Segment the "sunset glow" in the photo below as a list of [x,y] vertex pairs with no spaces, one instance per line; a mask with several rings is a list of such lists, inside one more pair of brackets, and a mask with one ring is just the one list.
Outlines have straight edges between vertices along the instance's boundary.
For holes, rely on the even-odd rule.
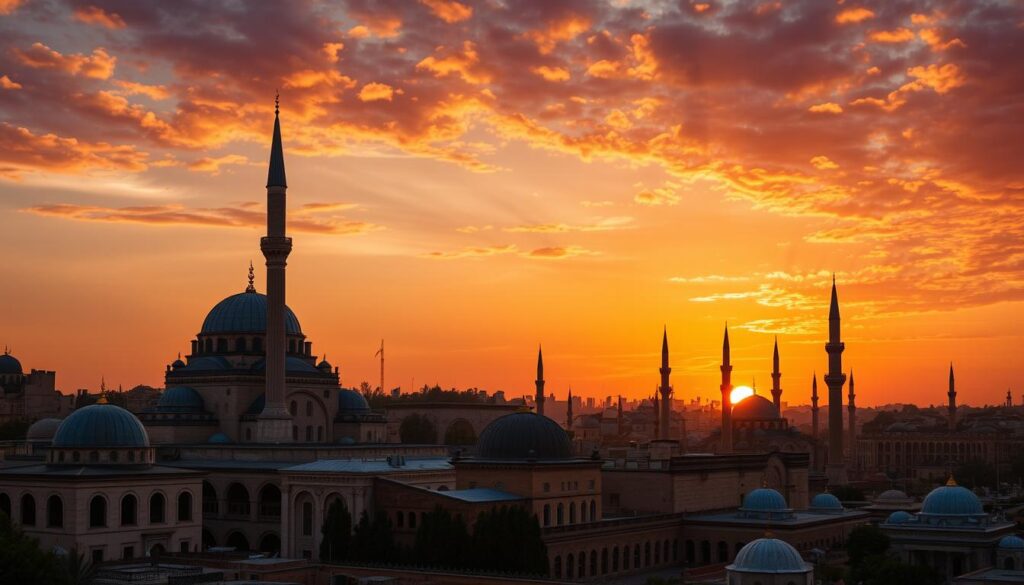
[[746,386],[737,386],[730,393],[730,404],[736,404],[748,397],[754,394],[753,388]]

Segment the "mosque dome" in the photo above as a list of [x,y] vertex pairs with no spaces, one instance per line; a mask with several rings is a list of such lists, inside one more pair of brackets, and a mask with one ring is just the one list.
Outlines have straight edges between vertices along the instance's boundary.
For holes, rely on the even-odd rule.
[[338,396],[339,415],[352,414],[364,414],[370,412],[370,408],[368,403],[361,393],[354,390],[344,388],[339,391]]
[[779,414],[773,402],[762,396],[756,395],[751,395],[741,401],[737,404],[733,406],[732,415],[733,420],[754,420],[779,419]]
[[[267,297],[261,293],[245,291],[228,297],[218,303],[213,308],[206,317],[201,328],[201,334],[233,333],[266,333]],[[285,329],[287,335],[302,335],[301,328],[297,318],[290,308],[285,307]]]
[[813,510],[841,511],[844,509],[839,499],[831,493],[822,493],[813,497],[809,507]]
[[998,548],[1003,549],[1024,550],[1024,539],[1015,535],[1008,535],[1001,539],[998,544]]
[[745,511],[768,512],[781,512],[787,510],[787,505],[784,497],[776,490],[769,488],[758,488],[748,493],[743,499],[742,505],[740,509]]
[[772,538],[762,538],[753,541],[744,546],[737,554],[733,563],[725,568],[730,571],[752,573],[808,573],[811,569],[810,565],[803,560],[795,548],[784,541]]
[[22,366],[19,360],[10,354],[5,352],[4,354],[0,355],[0,374],[23,374]]
[[[322,375],[324,372],[308,362],[300,358],[292,356],[287,356],[285,360],[285,366],[286,372],[290,374],[295,373],[295,374],[308,373]],[[266,365],[265,358],[261,358],[252,365],[252,370],[265,370]]]
[[171,365],[172,369],[176,370],[178,369],[186,366],[185,362],[178,358]]
[[159,400],[157,408],[161,411],[168,412],[203,411],[205,406],[202,398],[197,391],[190,387],[184,386],[175,386],[165,390]]
[[567,434],[560,426],[548,417],[531,412],[517,412],[502,416],[491,422],[481,433],[477,445],[477,451],[479,459],[520,460],[555,460],[571,458],[571,445]]
[[909,513],[904,511],[896,511],[889,515],[886,521],[887,524],[903,524],[909,522],[913,520],[913,516]]
[[910,499],[907,494],[902,491],[894,489],[883,491],[874,501],[893,502],[901,502]]
[[44,418],[35,422],[27,429],[26,436],[26,440],[31,441],[51,441],[63,420],[58,418]]
[[330,373],[333,367],[325,358],[316,366],[318,370],[324,371]]
[[222,432],[218,432],[210,436],[207,441],[208,444],[228,444],[233,443],[229,436]]
[[984,515],[983,507],[978,497],[972,492],[966,488],[958,485],[951,479],[946,485],[936,488],[925,497],[920,514],[935,516],[965,516]]
[[142,424],[132,413],[118,406],[100,402],[76,410],[61,423],[54,436],[52,446],[56,448],[134,447],[149,447],[148,436]]

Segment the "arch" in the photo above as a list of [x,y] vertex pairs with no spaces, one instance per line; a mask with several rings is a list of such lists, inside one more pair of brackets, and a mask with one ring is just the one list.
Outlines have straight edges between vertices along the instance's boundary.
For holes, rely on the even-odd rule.
[[155,492],[150,496],[149,507],[149,522],[152,524],[164,523],[166,520],[166,516],[165,512],[166,502],[165,496],[160,492]]
[[251,344],[253,352],[262,352],[262,338],[257,336],[252,339],[252,344]]
[[611,568],[612,572],[618,572],[619,568],[619,547],[614,545],[612,552],[611,558],[612,566]]
[[399,429],[400,441],[404,443],[434,444],[437,443],[437,430],[432,420],[425,415],[414,413],[402,419]]
[[608,573],[609,567],[609,552],[606,546],[601,550],[601,574],[604,575]]
[[556,525],[560,526],[564,524],[564,503],[558,502],[556,510]]
[[589,516],[591,522],[595,522],[599,519],[597,515],[596,499],[592,499],[590,503]]
[[1003,562],[1003,570],[1012,570],[1016,569],[1014,560],[1012,557],[1006,557]]
[[728,561],[728,544],[724,541],[719,541],[717,545],[717,562],[724,563]]
[[247,343],[245,337],[238,337],[235,341],[235,351],[241,353],[247,351]]
[[550,526],[551,522],[551,511],[550,504],[544,504],[543,511],[543,524],[545,527]]
[[585,500],[580,502],[580,507],[579,505],[580,513],[580,523],[587,523],[587,505]]
[[574,562],[575,558],[573,554],[569,553],[566,558],[566,579],[573,579],[574,566]]
[[249,493],[245,486],[239,483],[235,482],[228,485],[227,496],[227,514],[234,516],[250,516],[250,504]]
[[233,547],[237,550],[242,551],[246,551],[250,550],[248,541],[244,534],[239,531],[234,531],[228,535],[226,541],[226,546]]
[[305,501],[302,505],[301,520],[302,526],[302,530],[301,534],[304,536],[313,536],[313,521],[314,513],[312,501]]
[[120,526],[132,526],[137,524],[137,499],[135,495],[130,493],[123,496],[120,503]]
[[590,552],[590,576],[596,576],[598,569],[598,557],[596,549],[592,549]]
[[89,524],[90,528],[103,527],[107,526],[107,500],[101,495],[95,495],[90,501],[90,519]]
[[575,502],[569,502],[569,524],[576,524],[576,506]]
[[201,534],[201,542],[203,550],[216,546],[216,540],[213,535],[209,530],[204,528]]
[[555,579],[560,579],[562,576],[562,560],[561,556],[556,556],[553,562],[553,567],[552,572]]
[[711,543],[707,540],[703,540],[701,543],[701,564],[706,565],[711,563]]
[[178,496],[177,501],[177,521],[191,521],[193,516],[192,507],[192,493],[186,490],[181,492]]
[[280,553],[280,537],[274,532],[268,532],[261,537],[259,544],[259,551],[267,554],[271,556],[275,556]]
[[644,545],[644,566],[647,567],[651,565],[652,558],[651,551],[651,545],[650,541],[646,541]]
[[47,526],[54,528],[63,528],[63,501],[59,495],[54,494],[49,497],[47,501]]
[[11,516],[11,501],[9,496],[5,493],[0,493],[0,512],[3,512],[9,519]]
[[409,513],[408,517],[409,523],[409,529],[415,529],[417,525],[417,515],[415,511]]
[[623,546],[622,555],[622,566],[623,570],[630,570],[630,546],[627,544]]
[[202,509],[204,515],[217,516],[219,509],[217,495],[216,491],[212,484],[204,480],[202,483]]
[[396,511],[396,526],[399,528],[404,528],[404,520],[405,516],[403,511]]
[[685,562],[692,565],[695,561],[695,544],[693,540],[689,539],[685,541]]
[[157,543],[150,547],[149,552],[148,550],[147,556],[153,557],[157,557],[162,556],[165,552],[165,547],[161,544]]
[[281,492],[277,485],[271,483],[267,483],[259,489],[258,498],[258,513],[261,518],[280,518],[282,497]]
[[637,569],[641,568],[641,548],[639,544],[635,544],[633,547],[633,568]]
[[297,401],[293,400],[292,400],[289,405],[289,411],[292,417],[296,416],[297,414],[298,407],[297,405]]
[[669,562],[669,542],[667,539],[662,542],[662,561],[666,563]]
[[459,418],[452,421],[446,429],[444,441],[446,445],[455,446],[462,446],[475,445],[477,441],[477,435],[473,426],[469,421],[463,418]]
[[225,338],[217,338],[217,353],[228,353],[228,340]]
[[205,349],[205,353],[212,353],[213,351],[213,342],[212,338],[206,338],[204,343]]
[[578,578],[584,578],[586,575],[586,552],[584,551],[578,554]]

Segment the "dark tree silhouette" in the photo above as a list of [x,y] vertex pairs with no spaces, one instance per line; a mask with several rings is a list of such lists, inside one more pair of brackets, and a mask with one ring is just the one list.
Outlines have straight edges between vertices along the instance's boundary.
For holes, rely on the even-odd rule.
[[70,583],[68,572],[61,559],[52,553],[41,549],[37,540],[26,535],[4,513],[0,512],[0,583],[25,584],[44,583],[58,585],[66,585]]
[[405,418],[401,423],[399,431],[401,443],[426,444],[435,444],[437,441],[437,431],[433,423],[425,416],[418,413],[413,413]]
[[398,553],[393,540],[392,526],[385,512],[377,512],[372,519],[365,510],[355,529],[351,545],[351,558],[358,561],[367,562],[389,562],[397,560]]
[[416,534],[413,556],[416,563],[433,566],[446,567],[464,567],[467,563],[466,554],[469,548],[470,539],[465,522],[461,515],[452,516],[449,511],[438,506],[432,511],[424,515]]
[[329,507],[322,526],[321,531],[323,536],[320,548],[320,560],[336,562],[348,558],[352,542],[352,518],[344,501],[338,498]]
[[847,542],[847,549],[850,565],[854,567],[861,564],[866,557],[883,554],[888,550],[890,544],[889,537],[875,525],[864,525],[852,530]]
[[548,571],[547,549],[541,537],[541,530],[536,517],[524,508],[517,506],[503,506],[480,514],[475,525],[471,543],[472,559],[478,568],[495,571],[515,572],[546,575]]
[[958,484],[966,487],[972,489],[979,487],[996,487],[996,470],[994,466],[980,459],[972,459],[957,466],[954,472],[954,476]]

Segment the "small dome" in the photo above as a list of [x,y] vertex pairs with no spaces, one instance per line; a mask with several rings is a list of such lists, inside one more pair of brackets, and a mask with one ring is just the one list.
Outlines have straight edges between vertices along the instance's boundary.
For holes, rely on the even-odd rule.
[[889,515],[886,521],[887,524],[903,524],[909,522],[913,520],[913,516],[907,512],[903,511],[898,511]]
[[361,393],[350,389],[342,389],[338,392],[338,411],[339,415],[352,414],[364,414],[370,412],[370,408],[368,403]]
[[207,441],[208,444],[229,444],[233,443],[229,436],[222,432],[218,432],[210,436]]
[[[266,329],[267,301],[265,295],[255,292],[243,292],[226,298],[213,307],[204,320],[200,334],[231,333],[265,333]],[[301,328],[298,319],[289,307],[285,307],[285,329],[287,335],[301,335]]]
[[182,412],[203,411],[205,406],[202,398],[197,391],[190,387],[182,386],[175,386],[165,390],[161,396],[158,403],[157,409],[166,412]]
[[910,499],[907,494],[899,490],[893,489],[882,492],[874,501],[887,501],[891,502],[896,501],[904,501]]
[[972,492],[966,488],[955,484],[952,480],[946,485],[936,488],[925,497],[922,506],[921,513],[925,515],[938,516],[960,516],[983,515],[984,511],[979,498]]
[[26,440],[31,441],[51,441],[63,420],[58,418],[44,418],[35,422],[27,429],[26,436]]
[[1015,535],[1008,535],[1001,539],[998,544],[998,548],[1003,549],[1024,550],[1024,539]]
[[571,446],[568,436],[564,430],[550,418],[531,412],[517,412],[500,417],[490,423],[481,433],[477,445],[478,457],[482,459],[517,460],[555,460],[571,458]]
[[732,420],[756,420],[779,419],[779,414],[773,402],[762,396],[756,395],[751,395],[741,401],[732,407]]
[[322,371],[329,372],[334,368],[325,358],[315,367]]
[[737,554],[733,563],[725,568],[730,571],[753,573],[808,573],[811,569],[810,565],[803,560],[797,550],[784,541],[772,538],[762,538],[753,541],[744,546]]
[[112,404],[98,403],[75,410],[58,428],[53,439],[53,447],[60,448],[129,447],[149,447],[148,436],[141,422],[131,412]]
[[8,353],[0,354],[0,374],[23,374],[22,365],[18,359]]
[[174,361],[171,365],[172,369],[176,370],[178,369],[186,366],[185,362],[183,361],[179,358]]
[[740,509],[746,511],[761,511],[770,512],[783,511],[787,510],[787,505],[784,497],[778,491],[768,488],[758,488],[748,493],[743,499],[742,505]]
[[844,509],[839,499],[831,493],[821,493],[813,497],[810,506],[811,509],[826,510],[833,510],[840,511]]

